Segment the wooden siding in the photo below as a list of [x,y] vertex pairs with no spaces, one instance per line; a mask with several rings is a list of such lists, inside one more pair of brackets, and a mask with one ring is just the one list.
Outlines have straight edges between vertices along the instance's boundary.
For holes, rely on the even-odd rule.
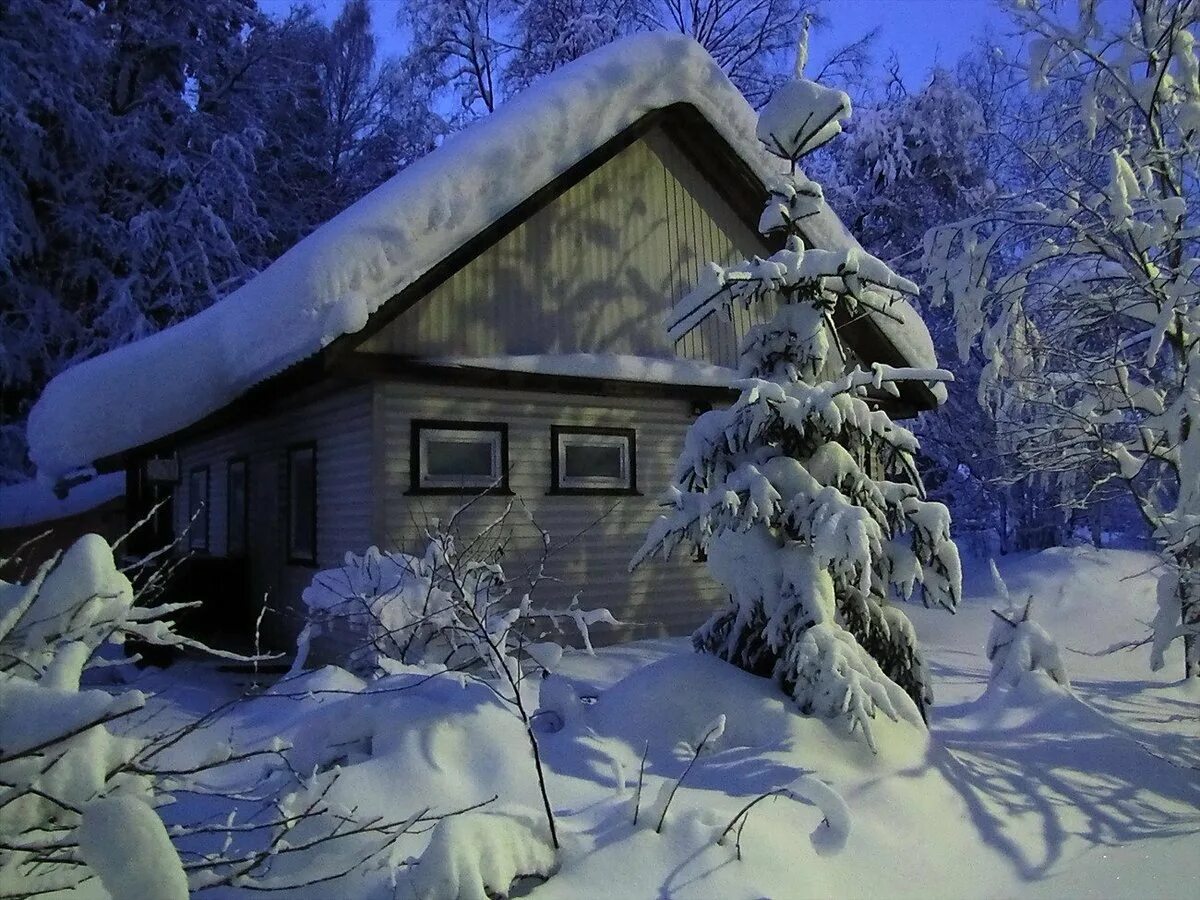
[[224,556],[227,550],[227,461],[240,456],[248,461],[249,517],[247,535],[251,601],[256,607],[265,593],[278,613],[265,623],[271,636],[288,647],[299,627],[296,609],[302,589],[309,584],[316,568],[287,564],[284,512],[287,446],[301,442],[315,441],[317,458],[317,554],[319,567],[337,566],[348,549],[360,552],[370,543],[372,516],[372,388],[364,386],[303,402],[253,422],[215,433],[179,447],[182,479],[176,494],[176,534],[182,533],[187,523],[187,474],[194,466],[210,466],[210,520],[209,555]]
[[[596,638],[603,643],[621,637],[684,633],[701,623],[722,598],[703,566],[685,556],[667,561],[655,559],[630,575],[627,565],[659,510],[655,500],[670,480],[691,413],[688,402],[632,398],[589,398],[533,392],[437,388],[401,382],[380,382],[377,391],[378,433],[386,452],[377,457],[382,514],[375,540],[379,545],[412,551],[422,549],[425,526],[436,518],[443,522],[470,497],[410,494],[410,421],[423,418],[505,422],[509,430],[510,487],[515,497],[485,497],[475,502],[459,520],[462,546],[512,500],[523,501],[539,527],[550,533],[553,546],[546,574],[555,580],[543,582],[535,595],[540,603],[566,606],[578,590],[583,608],[606,607],[631,626],[617,633],[611,628],[596,628]],[[636,430],[637,484],[642,496],[550,496],[550,425],[622,426]],[[509,516],[503,567],[520,592],[524,574],[537,564],[542,541],[518,502]]]
[[689,290],[709,260],[730,260],[766,250],[760,238],[747,228],[663,133],[652,131],[525,221],[361,346],[362,350],[417,356],[474,356],[577,352],[620,353],[668,357],[679,355],[730,365],[735,361],[737,342],[753,317],[741,310],[732,325],[715,316],[673,348],[664,335],[663,317],[669,307]]

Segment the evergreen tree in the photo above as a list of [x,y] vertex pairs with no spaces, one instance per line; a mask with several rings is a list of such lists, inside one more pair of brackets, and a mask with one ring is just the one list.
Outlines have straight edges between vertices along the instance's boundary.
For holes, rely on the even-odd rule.
[[0,452],[0,476],[7,480],[24,474],[23,419],[29,404],[48,379],[72,362],[151,332],[199,310],[250,274],[261,262],[267,228],[254,203],[253,168],[261,131],[244,100],[249,68],[245,35],[261,21],[252,0],[223,0],[191,5],[155,0],[87,4],[65,0],[15,0],[0,5],[0,297]]
[[754,258],[726,268],[715,264],[674,313],[673,337],[717,307],[728,314],[736,304],[762,306],[772,317],[748,331],[740,348],[741,397],[729,408],[706,412],[690,427],[668,499],[671,511],[657,520],[632,565],[688,542],[706,551],[710,572],[729,591],[731,603],[693,635],[694,646],[757,674],[775,678],[804,712],[831,717],[847,716],[873,744],[868,721],[879,708],[892,718],[924,711],[932,696],[924,659],[909,620],[891,601],[921,585],[925,603],[955,608],[962,580],[946,507],[926,501],[915,465],[916,439],[872,403],[904,380],[950,380],[949,372],[875,366],[843,373],[843,353],[833,321],[835,310],[854,315],[887,308],[899,290],[915,295],[917,287],[865,252],[820,250],[807,246],[799,224],[824,206],[822,189],[799,170],[799,158],[837,135],[850,110],[847,96],[799,77],[778,90],[761,114],[757,134],[768,150],[788,163],[789,173],[773,181],[761,224],[764,234],[782,238],[783,247],[767,259]]
[[72,364],[185,319],[233,290],[303,236],[432,147],[440,126],[418,81],[395,62],[377,62],[367,5],[351,0],[331,28],[301,8],[277,24],[260,13],[254,0],[218,0],[189,4],[168,0],[12,0],[0,4],[0,297],[0,484],[28,476],[23,423],[29,406],[50,378]]

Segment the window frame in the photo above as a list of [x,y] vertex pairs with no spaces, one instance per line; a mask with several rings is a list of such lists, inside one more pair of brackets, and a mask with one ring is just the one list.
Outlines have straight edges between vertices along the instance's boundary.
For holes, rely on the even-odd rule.
[[[209,552],[211,544],[211,470],[209,464],[191,466],[188,473],[188,504],[186,508],[186,523],[187,543],[189,552]],[[204,474],[204,498],[197,509],[193,511],[194,491],[195,486],[193,480],[197,474]],[[198,541],[199,532],[196,525],[203,520],[203,543]]]
[[[316,441],[306,441],[288,445],[286,452],[284,495],[284,526],[287,564],[317,568],[318,546],[318,524],[319,465]],[[311,453],[312,463],[312,518],[309,524],[311,556],[297,554],[294,540],[292,516],[294,503],[293,492],[293,460],[299,453]]]
[[[226,556],[243,556],[249,553],[249,461],[245,455],[238,455],[228,459],[226,465]],[[242,545],[235,550],[231,543],[235,513],[232,492],[233,479],[232,474],[235,466],[242,466],[242,507],[240,511],[240,521],[242,533]]]
[[[636,431],[633,427],[577,426],[551,424],[550,429],[550,454],[551,474],[549,495],[641,496],[637,486],[637,468]],[[579,435],[621,439],[625,448],[626,483],[620,486],[612,483],[602,484],[570,483],[565,481],[566,446],[571,442],[563,440],[564,436]]]
[[[457,420],[427,419],[413,419],[411,423],[410,440],[410,495],[475,495],[479,494],[510,495],[509,478],[509,444],[507,423]],[[460,478],[455,483],[443,476],[430,476],[424,472],[424,449],[429,434],[437,432],[478,433],[495,435],[496,441],[493,458],[499,470],[499,478],[488,482],[469,483]],[[442,479],[440,483],[429,483],[431,478]]]

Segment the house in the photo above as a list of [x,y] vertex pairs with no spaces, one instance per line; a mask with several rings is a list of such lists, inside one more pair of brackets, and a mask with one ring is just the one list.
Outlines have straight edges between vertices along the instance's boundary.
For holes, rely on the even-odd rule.
[[[466,537],[518,497],[538,527],[515,513],[503,563],[511,578],[538,562],[544,528],[553,538],[541,599],[565,601],[579,589],[584,607],[608,606],[637,635],[683,632],[700,622],[720,599],[702,568],[686,558],[627,572],[627,563],[657,511],[655,497],[669,482],[685,429],[699,411],[735,396],[729,388],[739,337],[752,324],[748,315],[706,318],[672,345],[663,321],[710,259],[731,259],[772,250],[755,229],[774,162],[754,143],[755,113],[701,47],[685,37],[656,34],[626,38],[565,67],[465,130],[314,232],[247,284],[191,320],[67,370],[50,384],[29,419],[30,452],[43,474],[68,481],[87,471],[125,470],[131,517],[151,516],[138,537],[149,547],[181,537],[182,548],[220,574],[221,596],[209,597],[221,617],[244,620],[268,596],[268,631],[283,642],[299,628],[298,598],[317,568],[337,566],[348,550],[414,545],[428,526],[494,484],[457,522]],[[934,368],[931,338],[912,309],[900,300],[886,314],[846,322],[841,336],[858,360]],[[834,214],[827,210],[811,219],[810,242],[830,250],[857,246]],[[900,416],[936,405],[942,386],[909,383],[890,411]]]

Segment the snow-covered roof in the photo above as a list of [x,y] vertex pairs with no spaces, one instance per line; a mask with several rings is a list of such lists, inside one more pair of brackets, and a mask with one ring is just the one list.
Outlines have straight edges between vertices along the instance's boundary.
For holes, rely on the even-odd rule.
[[[486,117],[457,134],[306,237],[248,283],[194,317],[151,336],[79,364],[53,378],[29,416],[29,454],[44,476],[57,477],[97,460],[175,433],[226,405],[259,382],[312,355],[341,336],[358,332],[385,302],[520,203],[650,112],[681,103],[693,105],[764,181],[779,165],[755,141],[756,113],[702,47],[684,36],[659,33],[632,36],[600,49],[551,74]],[[902,313],[904,324],[879,317],[878,326],[914,367],[935,367],[933,345],[918,316]],[[810,239],[828,250],[856,244],[832,211],[807,221]]]
[[442,357],[428,359],[430,365],[547,375],[596,378],[620,381],[641,382],[699,387],[730,388],[739,377],[737,372],[729,368],[695,360],[680,358],[672,359],[619,354],[568,353],[563,354],[512,355],[488,357]]
[[0,529],[24,527],[49,522],[88,511],[123,495],[125,490],[124,472],[102,475],[81,484],[63,498],[56,496],[51,485],[46,480],[36,479],[0,487]]

